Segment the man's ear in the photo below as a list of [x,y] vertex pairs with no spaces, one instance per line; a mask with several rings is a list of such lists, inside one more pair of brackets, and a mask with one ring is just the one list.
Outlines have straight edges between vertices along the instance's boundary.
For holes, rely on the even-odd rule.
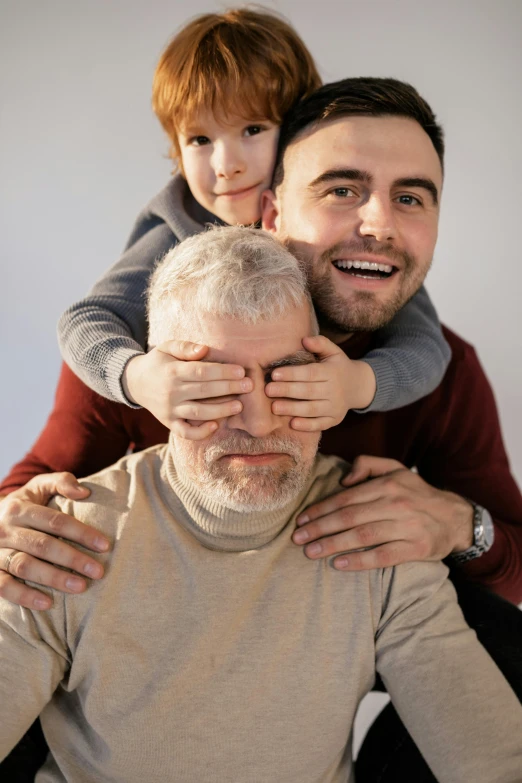
[[267,188],[261,195],[261,214],[262,228],[270,233],[277,234],[279,227],[279,205],[276,195],[273,190]]

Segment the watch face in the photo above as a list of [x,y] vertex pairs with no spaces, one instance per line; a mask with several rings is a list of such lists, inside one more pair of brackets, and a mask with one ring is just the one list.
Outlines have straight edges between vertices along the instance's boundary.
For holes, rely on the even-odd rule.
[[486,509],[482,509],[482,522],[481,526],[482,530],[483,545],[486,552],[490,549],[494,541],[494,527],[492,519],[490,513]]
[[450,557],[454,562],[462,564],[479,557],[488,551],[494,543],[494,525],[490,513],[485,509],[475,504],[472,504],[474,508],[474,516],[473,545],[468,549],[462,552],[455,553]]

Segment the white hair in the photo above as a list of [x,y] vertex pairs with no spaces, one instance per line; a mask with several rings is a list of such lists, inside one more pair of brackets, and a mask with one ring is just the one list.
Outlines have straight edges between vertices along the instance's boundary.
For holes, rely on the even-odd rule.
[[318,334],[318,328],[304,273],[295,257],[267,232],[259,229],[240,227],[213,227],[182,242],[167,253],[152,275],[148,295],[149,343],[153,346],[175,337],[197,341],[195,331],[199,313],[232,318],[251,324],[280,317],[290,308],[309,304],[311,315],[311,333]]

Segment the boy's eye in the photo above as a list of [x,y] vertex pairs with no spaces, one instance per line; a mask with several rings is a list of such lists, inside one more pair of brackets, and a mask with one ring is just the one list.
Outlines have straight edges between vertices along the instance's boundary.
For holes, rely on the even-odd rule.
[[189,141],[189,144],[195,146],[202,146],[210,143],[210,139],[208,137],[201,135],[200,135],[192,137]]
[[260,125],[250,125],[245,128],[245,135],[248,136],[252,136],[257,135],[260,133],[264,130],[265,130],[264,126]]

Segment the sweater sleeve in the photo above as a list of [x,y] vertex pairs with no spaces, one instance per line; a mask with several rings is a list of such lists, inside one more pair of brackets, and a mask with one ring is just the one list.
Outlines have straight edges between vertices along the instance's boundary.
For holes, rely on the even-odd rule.
[[448,331],[454,357],[446,377],[437,394],[437,410],[425,416],[425,423],[419,433],[423,448],[417,467],[421,476],[434,486],[457,493],[488,509],[494,521],[495,539],[492,548],[480,557],[457,567],[471,580],[479,582],[514,603],[522,602],[522,495],[512,474],[504,443],[497,409],[492,389],[473,347],[462,340],[456,341]]
[[402,720],[437,779],[454,783],[517,783],[521,780],[522,760],[522,706],[501,673],[465,622],[452,585],[446,577],[447,569],[440,563],[407,563],[382,572],[382,613],[376,636],[376,667]]
[[451,358],[451,350],[443,335],[437,314],[425,288],[423,286],[412,299],[401,309],[387,326],[377,331],[375,347],[362,359],[370,365],[375,374],[377,386],[374,399],[368,407],[357,411],[363,413],[390,410],[408,405],[429,394],[440,384]]
[[132,357],[145,351],[147,342],[146,304],[145,297],[151,273],[156,263],[178,240],[164,221],[156,217],[142,234],[133,233],[132,241],[120,259],[94,286],[87,297],[71,306],[61,317],[58,326],[58,338],[63,358],[75,373],[90,387],[103,397],[135,407],[127,399],[123,391],[121,379],[126,364]]
[[[66,642],[63,597],[54,593],[54,606],[47,612],[33,612],[0,598],[0,702],[3,706],[0,721],[0,761],[6,757],[49,702],[70,665],[70,657]],[[50,596],[52,591],[45,590]]]
[[120,404],[109,401],[90,389],[64,364],[60,376],[53,409],[43,430],[31,449],[19,463],[15,464],[0,485],[0,496],[24,485],[27,481],[38,474],[58,471],[69,471],[78,477],[92,474],[116,461],[124,455],[131,444],[131,439],[123,420],[122,413],[125,409]]

